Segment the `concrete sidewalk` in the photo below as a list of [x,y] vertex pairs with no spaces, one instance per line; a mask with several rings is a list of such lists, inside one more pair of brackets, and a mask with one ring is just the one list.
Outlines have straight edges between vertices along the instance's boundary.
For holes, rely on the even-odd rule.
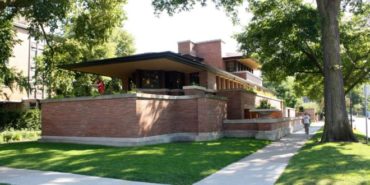
[[33,170],[17,169],[4,167],[0,167],[0,183],[7,183],[13,185],[159,185],[161,184],[148,183],[131,181],[99,177],[80,175],[68,173],[52,172]]
[[[266,185],[273,185],[278,178],[283,172],[288,163],[289,159],[303,146],[308,137],[304,134],[304,130],[300,130],[271,144],[251,155],[237,162],[233,163],[217,172],[194,184],[197,185]],[[310,131],[311,136],[319,129],[323,126],[322,122],[311,124]]]

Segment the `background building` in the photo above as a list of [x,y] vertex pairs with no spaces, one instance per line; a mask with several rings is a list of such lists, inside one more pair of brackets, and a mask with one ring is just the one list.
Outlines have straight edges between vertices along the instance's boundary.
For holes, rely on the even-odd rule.
[[9,60],[8,64],[10,68],[15,68],[17,72],[21,72],[28,80],[31,86],[30,91],[22,90],[15,85],[12,90],[8,87],[4,86],[0,87],[0,102],[0,106],[7,107],[11,106],[16,107],[33,107],[38,105],[38,100],[43,99],[46,97],[45,91],[43,87],[34,85],[34,78],[36,67],[35,57],[41,54],[43,49],[44,44],[34,40],[34,38],[30,37],[29,31],[27,29],[28,26],[26,20],[19,18],[14,21],[14,29],[16,33],[16,36],[19,41],[16,45],[13,50],[13,56]]

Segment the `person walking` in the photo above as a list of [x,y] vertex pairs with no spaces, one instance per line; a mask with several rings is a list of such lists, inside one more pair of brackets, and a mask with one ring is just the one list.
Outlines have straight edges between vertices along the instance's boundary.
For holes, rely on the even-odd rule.
[[99,76],[95,81],[95,87],[97,87],[99,94],[102,95],[105,93],[105,85],[103,81]]
[[311,120],[309,119],[311,119],[308,113],[305,113],[303,117],[303,122],[306,135],[309,135],[309,128]]

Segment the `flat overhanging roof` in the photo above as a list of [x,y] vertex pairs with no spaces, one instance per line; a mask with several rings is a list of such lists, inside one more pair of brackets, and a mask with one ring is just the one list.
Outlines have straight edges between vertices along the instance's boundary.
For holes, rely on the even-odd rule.
[[189,57],[185,56],[175,53],[167,51],[168,52],[149,53],[113,58],[91,61],[59,66],[61,68],[74,71],[89,73],[100,75],[120,78],[129,76],[137,70],[155,70],[176,71],[186,73],[190,73],[204,71],[208,71],[226,78],[244,83],[255,86],[255,85],[240,77],[225,71],[200,62],[203,60],[195,57]]
[[119,77],[128,76],[137,70],[156,70],[177,71],[187,73],[197,72],[207,70],[207,68],[204,64],[197,60],[192,58],[185,57],[175,53],[171,52],[160,52],[158,53],[148,53],[123,57],[112,58],[79,63],[59,66],[59,67],[70,70],[75,71],[96,74],[106,76],[115,77]]
[[256,59],[252,58],[244,58],[241,56],[235,56],[231,57],[224,57],[223,59],[227,61],[230,60],[236,60],[241,63],[253,69],[257,69],[261,68],[261,65],[258,63]]

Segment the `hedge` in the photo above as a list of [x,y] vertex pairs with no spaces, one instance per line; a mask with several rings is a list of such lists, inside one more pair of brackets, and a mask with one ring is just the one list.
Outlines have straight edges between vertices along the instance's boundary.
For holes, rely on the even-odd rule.
[[0,132],[4,130],[12,129],[17,130],[27,129],[32,130],[39,130],[41,129],[40,110],[38,109],[30,109],[26,110],[0,110]]

